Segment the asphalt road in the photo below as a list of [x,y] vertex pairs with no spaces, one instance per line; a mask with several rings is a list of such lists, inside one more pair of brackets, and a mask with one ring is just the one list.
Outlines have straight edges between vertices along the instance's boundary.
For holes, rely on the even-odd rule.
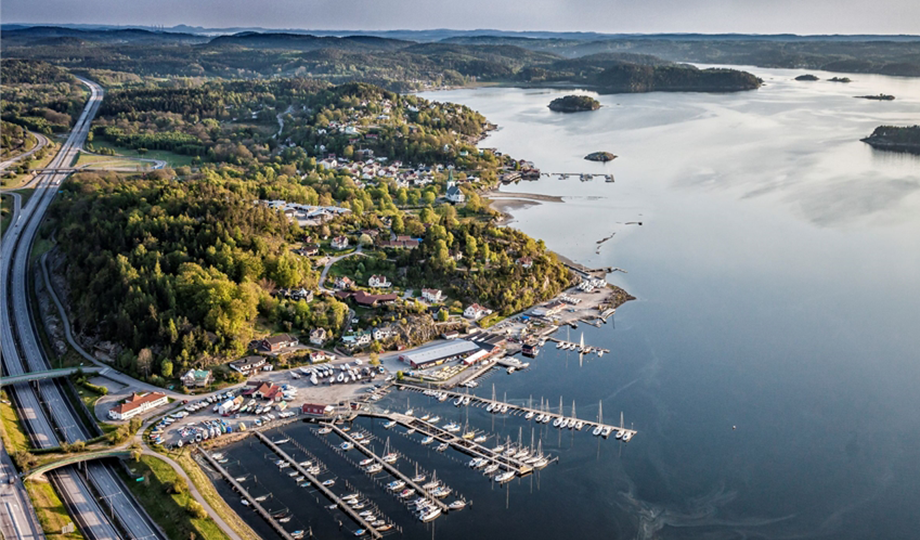
[[30,156],[48,144],[48,139],[39,133],[29,132],[37,138],[37,144],[33,149],[18,155],[6,161],[0,162],[0,173],[15,163]]
[[[4,363],[12,376],[26,371],[42,371],[50,368],[44,356],[30,316],[28,287],[29,248],[38,230],[42,217],[67,174],[49,173],[40,176],[33,195],[22,212],[22,217],[10,230],[0,252],[2,263],[0,267],[0,318],[0,342]],[[94,539],[121,538],[98,501],[132,538],[164,538],[126,490],[107,464],[95,464],[87,467],[86,474],[99,499],[84,483],[74,468],[62,469],[57,484],[63,497],[71,506],[71,511],[86,536]],[[38,395],[27,385],[13,386],[23,417],[39,438],[34,443],[41,447],[56,446],[60,439],[70,442],[89,439],[90,435],[70,406],[57,382],[46,381],[37,384]],[[91,97],[69,137],[48,168],[69,167],[84,142],[92,120],[103,97],[103,89],[94,83],[80,79],[91,89]],[[58,431],[51,428],[44,411],[38,403],[38,397],[44,401]]]

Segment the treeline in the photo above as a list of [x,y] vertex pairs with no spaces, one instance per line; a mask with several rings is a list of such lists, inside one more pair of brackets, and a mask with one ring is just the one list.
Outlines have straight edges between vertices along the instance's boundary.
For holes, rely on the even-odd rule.
[[30,130],[47,135],[68,131],[80,113],[85,102],[86,92],[84,88],[77,80],[60,68],[43,62],[5,58],[0,64],[3,75],[0,88],[2,95],[0,102],[0,115],[4,121],[22,126]]
[[243,352],[253,333],[260,305],[275,286],[315,288],[318,276],[307,260],[291,254],[287,243],[302,233],[280,213],[254,203],[256,186],[251,182],[242,182],[225,173],[207,170],[179,182],[167,170],[126,181],[114,174],[81,173],[65,184],[51,211],[59,245],[67,257],[67,274],[71,292],[71,305],[81,328],[128,347],[118,361],[121,368],[142,377],[158,374],[166,377],[195,363]]

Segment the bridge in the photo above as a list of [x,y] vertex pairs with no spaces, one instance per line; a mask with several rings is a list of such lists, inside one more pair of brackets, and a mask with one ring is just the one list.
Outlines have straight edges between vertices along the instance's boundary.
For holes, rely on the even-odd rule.
[[68,368],[29,372],[19,375],[0,378],[0,387],[38,380],[65,377],[72,375],[79,372],[97,374],[109,368],[98,367],[75,367],[73,368]]
[[44,464],[23,474],[22,477],[24,481],[33,479],[58,468],[70,465],[107,458],[126,458],[131,456],[132,452],[130,450],[120,449],[118,450],[108,450],[76,454],[70,455],[60,460]]

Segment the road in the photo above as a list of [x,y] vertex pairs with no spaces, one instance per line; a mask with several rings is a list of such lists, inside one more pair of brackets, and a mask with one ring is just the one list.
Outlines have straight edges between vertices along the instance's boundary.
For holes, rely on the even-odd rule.
[[[22,210],[22,216],[10,230],[0,252],[0,307],[0,343],[3,353],[3,361],[10,376],[27,371],[42,371],[50,368],[39,342],[31,317],[27,284],[30,265],[29,253],[43,216],[67,174],[50,172],[39,176],[34,194]],[[57,446],[60,439],[70,442],[87,439],[91,436],[65,397],[59,382],[37,382],[37,394],[29,384],[16,385],[12,387],[25,422],[35,435],[33,444],[40,447]],[[94,464],[86,467],[86,473],[92,487],[118,524],[133,538],[164,538],[122,486],[108,465]],[[122,537],[102,510],[96,497],[72,466],[52,475],[62,497],[71,507],[71,511],[86,536],[97,539]],[[67,140],[49,165],[49,169],[69,166],[84,142],[92,120],[104,95],[102,88],[92,82],[81,79],[91,90],[90,99]],[[54,424],[53,428],[38,399],[44,402]]]
[[49,140],[44,136],[38,133],[30,132],[37,138],[37,145],[32,149],[0,163],[0,173],[12,165],[17,162],[32,155],[48,144]]
[[[42,530],[33,509],[27,493],[22,484],[16,477],[16,471],[4,447],[0,453],[0,508],[0,533],[5,538],[20,538],[26,540],[37,540],[43,538]],[[9,483],[12,478],[13,483]]]
[[363,255],[363,246],[358,246],[358,248],[353,252],[340,256],[330,258],[325,265],[321,273],[319,280],[319,288],[325,291],[332,292],[333,289],[327,289],[324,284],[329,271],[334,263],[345,258],[357,255]]

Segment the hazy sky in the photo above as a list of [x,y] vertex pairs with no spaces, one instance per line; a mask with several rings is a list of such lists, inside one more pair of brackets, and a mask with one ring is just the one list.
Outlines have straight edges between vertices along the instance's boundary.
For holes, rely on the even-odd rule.
[[0,18],[3,22],[165,25],[185,24],[210,27],[259,26],[269,28],[340,29],[427,29],[431,28],[576,31],[619,32],[652,32],[835,33],[920,33],[920,0],[480,0],[64,0],[2,0]]

